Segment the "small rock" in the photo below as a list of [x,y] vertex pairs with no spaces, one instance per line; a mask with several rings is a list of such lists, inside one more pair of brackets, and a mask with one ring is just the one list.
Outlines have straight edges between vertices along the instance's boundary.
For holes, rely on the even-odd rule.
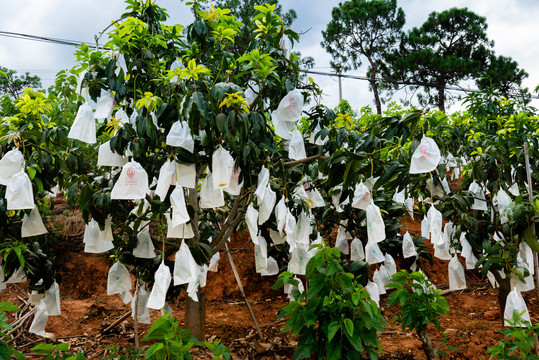
[[487,320],[495,320],[500,318],[500,314],[499,311],[495,310],[489,310],[484,313],[484,318]]

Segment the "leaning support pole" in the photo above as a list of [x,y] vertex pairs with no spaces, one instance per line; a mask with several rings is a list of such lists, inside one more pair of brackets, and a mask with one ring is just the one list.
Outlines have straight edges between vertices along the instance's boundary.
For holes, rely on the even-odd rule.
[[236,280],[240,291],[247,306],[249,312],[252,319],[260,340],[261,341],[265,340],[264,339],[263,335],[256,319],[254,313],[246,296],[243,287],[238,273],[234,262],[228,247],[226,243],[225,245],[225,249],[234,274]]
[[[534,202],[533,201],[532,187],[531,174],[529,160],[528,142],[526,140],[524,143],[524,148],[525,162],[527,178],[528,188],[528,195],[530,203]],[[539,258],[537,252],[533,251],[534,255],[535,272],[536,280],[536,286],[539,296]],[[532,228],[535,235],[535,220],[532,224]]]

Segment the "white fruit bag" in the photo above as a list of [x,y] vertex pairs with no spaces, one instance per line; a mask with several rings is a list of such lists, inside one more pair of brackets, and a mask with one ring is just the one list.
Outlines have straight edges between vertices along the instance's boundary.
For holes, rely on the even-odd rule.
[[379,268],[379,275],[381,280],[384,285],[384,288],[390,282],[391,278],[390,274],[385,265],[381,265]]
[[451,259],[448,266],[449,284],[449,290],[461,290],[466,288],[466,283],[464,267],[463,266],[458,259],[456,255]]
[[365,186],[363,182],[361,181],[360,183],[356,185],[354,192],[354,196],[352,202],[352,207],[364,210],[367,210],[368,207],[371,203],[371,195],[369,189]]
[[273,243],[273,245],[277,245],[282,244],[286,241],[286,235],[282,235],[277,231],[270,229],[270,237]]
[[223,189],[213,190],[213,173],[209,173],[202,183],[200,193],[200,200],[199,204],[200,208],[214,208],[221,207],[225,205]]
[[212,167],[213,189],[215,190],[225,188],[229,186],[234,166],[234,160],[228,151],[221,146],[219,146],[216,151],[212,154]]
[[259,216],[259,212],[251,205],[250,203],[245,214],[245,221],[249,231],[251,239],[256,245],[258,241],[258,224],[257,220]]
[[396,263],[393,257],[388,253],[386,253],[385,256],[385,261],[384,263],[389,275],[391,276],[395,274],[397,271]]
[[60,296],[59,290],[59,286],[55,281],[47,291],[46,289],[44,296],[42,300],[46,305],[47,311],[50,316],[54,316],[61,315]]
[[176,164],[176,162],[169,159],[162,165],[159,171],[159,175],[157,185],[155,191],[155,195],[159,196],[160,200],[164,201],[171,185],[177,181],[177,177],[179,168]]
[[435,245],[443,244],[442,231],[443,220],[441,212],[434,208],[432,205],[429,211],[429,216],[430,224],[429,228],[431,244]]
[[99,146],[98,153],[97,166],[118,166],[123,167],[128,161],[127,157],[121,155],[112,151],[110,147],[110,141],[108,141]]
[[121,127],[123,127],[123,125],[129,122],[129,117],[125,111],[124,112],[123,108],[119,108],[121,109],[117,110],[114,116],[114,118],[118,121],[118,125]]
[[31,293],[30,292],[27,302],[33,305],[37,305],[40,303],[44,296],[44,294],[41,294],[36,291],[37,290],[32,290]]
[[486,211],[487,209],[487,205],[484,192],[483,191],[480,185],[474,181],[470,184],[469,189],[469,191],[473,193],[474,197],[475,197],[474,202],[471,207],[472,210],[477,210]]
[[312,203],[311,208],[325,207],[326,205],[324,200],[321,194],[316,188],[312,188],[311,190],[307,192],[308,197],[311,199]]
[[350,254],[350,251],[348,241],[345,233],[345,229],[343,227],[339,226],[336,238],[335,247],[339,249],[342,253],[346,255]]
[[173,274],[174,286],[185,284],[189,283],[196,280],[198,273],[198,266],[195,260],[192,255],[188,245],[183,240],[180,248],[176,254],[175,257],[174,273]]
[[385,285],[382,280],[379,270],[375,270],[374,272],[372,281],[377,285],[378,289],[380,295],[386,294]]
[[469,243],[466,238],[466,232],[462,232],[460,237],[460,241],[462,249],[461,252],[462,256],[466,259],[466,268],[467,270],[471,270],[475,269],[475,266],[478,260],[473,253],[472,247]]
[[73,139],[79,140],[86,143],[92,144],[96,143],[96,125],[94,115],[92,109],[88,103],[83,103],[79,108],[75,119],[68,134],[68,138]]
[[267,243],[263,236],[259,236],[258,239],[258,244],[254,244],[255,264],[257,274],[258,272],[259,274],[262,270],[267,268],[267,257],[268,259],[267,250]]
[[437,145],[432,138],[423,136],[420,145],[417,147],[412,156],[410,169],[409,173],[412,174],[427,173],[434,170],[438,165],[441,159],[440,151]]
[[414,217],[413,207],[414,205],[414,199],[412,198],[406,198],[404,202],[405,207],[408,212],[409,215],[412,219],[413,221]]
[[83,242],[85,245],[84,252],[89,253],[102,253],[111,250],[114,246],[112,240],[112,232],[110,224],[110,220],[107,220],[104,232],[100,230],[99,225],[93,218],[85,227]]
[[181,186],[185,188],[189,188],[192,189],[196,188],[196,164],[180,164],[175,165],[177,166],[177,174],[178,172],[176,186]]
[[7,203],[7,210],[17,210],[32,209],[35,207],[33,191],[31,182],[28,176],[25,172],[21,170],[21,171],[12,176],[10,179],[6,189],[5,196]]
[[369,281],[365,287],[365,289],[369,294],[371,298],[376,304],[379,308],[380,295],[380,291],[379,293],[378,285],[376,283]]
[[171,275],[169,267],[165,265],[164,261],[163,261],[156,272],[154,278],[154,284],[151,292],[147,302],[147,307],[151,309],[159,309],[163,308],[165,304],[166,294],[170,285],[171,281]]
[[168,229],[167,230],[167,238],[189,239],[194,237],[194,233],[192,229],[192,225],[190,223],[182,224],[173,227],[170,211],[166,215]]
[[263,200],[260,204],[259,209],[258,220],[258,224],[261,225],[267,221],[271,215],[275,206],[276,200],[276,193],[272,190],[270,186],[267,186]]
[[172,192],[170,196],[170,201],[172,209],[172,223],[174,227],[181,224],[184,224],[190,221],[190,218],[186,206],[184,192],[182,188],[177,186]]
[[277,111],[273,111],[271,115],[273,126],[274,124],[275,130],[275,134],[285,140],[290,140],[292,133],[297,127],[295,122],[290,122],[281,120],[278,118]]
[[14,149],[9,151],[4,155],[0,161],[0,185],[8,185],[10,178],[17,173],[23,170],[25,162],[23,155],[18,149]]
[[297,287],[293,285],[289,284],[285,284],[283,289],[286,294],[287,294],[290,301],[295,301],[293,294],[292,295],[293,290],[297,290],[298,292],[303,293],[305,290],[304,286],[300,278],[296,277],[292,278],[298,282],[298,283]]
[[117,295],[119,296],[119,297],[124,304],[128,304],[129,303],[134,299],[130,291],[126,291]]
[[417,256],[417,252],[416,251],[415,246],[410,234],[406,232],[403,237],[402,249],[403,253],[403,258],[407,258],[415,256]]
[[[146,324],[151,324],[151,319],[149,309],[147,306],[148,298],[148,293],[145,285],[141,285],[138,291],[137,298],[136,304],[137,302],[137,319],[139,323]],[[132,313],[132,317],[136,316],[135,315],[135,301],[132,301],[131,305]]]
[[23,269],[19,267],[16,271],[14,271],[10,277],[5,281],[6,284],[11,283],[19,283],[27,281],[27,278],[25,273]]
[[[513,323],[513,316],[515,313],[521,316],[520,317],[521,321],[527,321],[531,323],[530,316],[525,302],[520,292],[515,288],[509,293],[506,301],[506,305],[504,311],[504,326],[512,326],[509,322]],[[525,325],[521,323],[520,327],[525,327]]]
[[275,207],[275,214],[277,222],[277,229],[282,237],[283,233],[286,222],[288,211],[288,209],[285,202],[285,198],[283,197],[282,197]]
[[297,160],[301,160],[307,158],[306,154],[303,135],[296,128],[291,135],[288,154],[290,159]]
[[260,271],[261,276],[270,276],[277,275],[279,272],[279,267],[277,261],[272,257],[268,257],[267,262],[267,267],[264,269]]
[[259,91],[259,86],[255,83],[250,81],[245,91],[244,92],[245,98],[250,107],[251,106],[255,100],[258,95]]
[[449,249],[450,245],[448,241],[446,236],[441,237],[443,238],[442,242],[434,245],[434,257],[438,258],[442,260],[451,260],[452,258],[451,254],[449,253]]
[[36,236],[48,233],[48,231],[44,224],[37,208],[38,207],[34,207],[29,215],[25,214],[23,218],[21,230],[21,238],[27,237]]
[[209,271],[216,272],[218,271],[218,265],[220,258],[220,252],[215,252],[210,260],[210,262],[208,268]]
[[385,258],[379,247],[377,243],[373,242],[367,242],[365,249],[366,262],[371,265],[385,261]]
[[285,229],[286,237],[286,241],[290,246],[290,252],[296,246],[297,232],[297,223],[295,218],[288,208],[287,210],[288,210],[286,221]]
[[263,165],[258,175],[257,183],[257,187],[254,193],[257,197],[260,204],[263,200],[266,192],[266,189],[269,183],[270,175],[269,170],[264,166]]
[[310,236],[312,232],[311,219],[310,215],[303,211],[300,215],[297,223],[296,234],[296,243],[301,244],[308,247],[310,242]]
[[124,265],[117,261],[113,264],[109,270],[108,275],[107,291],[107,295],[120,294],[124,292],[128,291],[132,289],[132,284],[130,274],[128,270]]
[[42,300],[36,308],[36,313],[28,331],[31,333],[41,336],[45,336],[45,330],[48,320],[49,315],[47,311],[47,305]]
[[116,200],[131,200],[144,199],[148,190],[148,175],[139,163],[135,161],[131,161],[123,166],[122,171],[118,180],[115,184],[111,192],[111,199]]
[[277,109],[277,114],[278,118],[282,121],[295,122],[301,118],[304,102],[302,93],[296,89],[289,92],[280,102]]
[[94,115],[96,119],[106,119],[110,118],[114,108],[114,96],[109,92],[105,92],[100,98],[97,103],[97,107],[96,110],[95,115]]
[[223,190],[231,195],[235,196],[239,195],[243,186],[243,180],[240,184],[239,181],[241,170],[242,169],[238,168],[232,171],[232,173],[229,184],[228,186],[223,188]]
[[312,132],[309,139],[309,143],[319,146],[322,146],[326,144],[329,139],[330,138],[326,135],[323,140],[322,138],[322,134],[321,134],[317,137],[316,138],[317,135],[321,130],[319,123]]
[[138,258],[151,259],[155,257],[155,248],[148,228],[145,228],[137,234],[137,246],[133,250],[133,255]]
[[166,139],[166,145],[176,147],[181,147],[187,150],[192,153],[194,150],[194,141],[187,121],[178,121],[173,123],[169,132]]
[[534,263],[534,258],[533,251],[529,245],[525,242],[521,242],[519,245],[519,251],[518,255],[526,265],[529,270],[531,276],[535,274]]
[[305,275],[306,268],[309,257],[308,252],[308,248],[302,245],[299,245],[294,248],[292,252],[290,261],[288,265],[288,270],[296,275]]
[[350,246],[350,260],[353,261],[365,260],[365,255],[363,245],[360,239],[356,238],[354,238],[351,243]]
[[377,243],[382,241],[386,239],[385,229],[385,225],[381,215],[379,207],[377,206],[372,201],[369,205],[366,210],[367,228],[368,241]]
[[428,216],[425,216],[422,221],[421,224],[421,236],[427,239],[431,238],[430,237],[430,218],[429,220]]

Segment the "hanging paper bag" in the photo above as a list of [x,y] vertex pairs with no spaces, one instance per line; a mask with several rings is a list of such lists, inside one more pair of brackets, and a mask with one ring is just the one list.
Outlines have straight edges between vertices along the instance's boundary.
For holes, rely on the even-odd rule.
[[223,189],[213,190],[213,173],[210,173],[204,180],[202,183],[200,193],[200,200],[199,204],[200,208],[214,208],[221,207],[225,205]]
[[329,139],[329,136],[325,135],[323,139],[322,138],[323,134],[317,135],[320,133],[321,129],[319,123],[311,133],[309,140],[309,143],[314,144],[312,145],[322,146],[326,144]]
[[119,296],[119,297],[124,304],[128,304],[129,303],[133,300],[133,297],[130,291],[126,291],[117,295]]
[[520,327],[525,327],[526,325],[522,323],[522,322],[527,321],[531,323],[530,316],[525,302],[520,292],[515,288],[509,293],[506,301],[506,305],[504,311],[504,326],[514,326],[517,324],[512,324],[514,315],[515,314],[520,317],[521,322]]
[[385,265],[381,265],[378,270],[380,278],[385,288],[386,284],[387,286],[391,280],[391,277]]
[[228,151],[221,146],[219,146],[212,156],[212,167],[213,189],[215,190],[225,188],[229,186],[234,166],[234,160]]
[[170,196],[170,201],[172,209],[172,223],[174,227],[181,224],[184,224],[190,221],[190,218],[186,206],[184,192],[182,188],[177,186],[172,192]]
[[474,196],[475,197],[474,202],[471,207],[472,210],[476,210],[485,211],[487,210],[487,205],[484,192],[483,191],[480,185],[474,181],[469,185],[469,190]]
[[78,140],[90,144],[96,143],[96,125],[94,115],[92,109],[88,103],[85,103],[79,107],[79,108],[75,119],[68,134],[68,138]]
[[243,186],[243,180],[240,184],[239,181],[241,170],[242,169],[238,168],[232,171],[232,173],[229,184],[228,186],[223,188],[223,190],[231,195],[235,196],[239,195]]
[[35,207],[33,191],[31,182],[28,176],[23,170],[17,173],[11,177],[6,189],[5,193],[5,197],[7,202],[7,210],[17,210],[32,209]]
[[458,259],[456,255],[451,259],[448,266],[449,282],[449,290],[461,290],[466,288],[466,283],[464,267],[463,266]]
[[121,108],[117,110],[114,116],[114,117],[118,123],[118,125],[119,127],[123,127],[123,125],[129,122],[129,117],[122,107]]
[[307,158],[306,154],[303,135],[296,128],[291,135],[289,147],[289,152],[288,154],[290,159],[297,160],[301,160]]
[[133,256],[140,258],[151,259],[155,257],[155,248],[148,228],[145,228],[137,234],[137,246],[133,250]]
[[429,216],[430,224],[429,228],[431,244],[435,245],[439,245],[443,243],[442,234],[442,230],[443,220],[441,212],[440,212],[432,206],[429,210]]
[[367,208],[371,203],[371,196],[370,192],[367,187],[362,183],[364,182],[361,182],[355,186],[354,195],[352,202],[352,207],[364,210],[367,210]]
[[403,253],[403,258],[407,258],[411,257],[416,256],[418,255],[416,251],[415,246],[410,234],[406,232],[403,237],[402,249]]
[[380,295],[386,294],[385,286],[380,275],[379,270],[375,270],[374,272],[372,281],[377,285],[378,289]]
[[26,274],[25,273],[23,269],[19,267],[18,269],[14,271],[10,277],[5,281],[6,284],[11,283],[17,283],[26,282],[27,280]]
[[[146,324],[151,324],[151,319],[149,309],[147,306],[148,298],[148,293],[145,285],[141,285],[138,291],[137,298],[136,304],[137,302],[137,319],[139,323]],[[131,316],[134,317],[135,315],[135,301],[131,301],[131,307],[132,311]]]
[[280,102],[277,109],[277,114],[278,118],[282,121],[293,122],[297,122],[301,118],[303,106],[304,105],[303,94],[298,90],[296,89],[289,92]]
[[169,267],[165,265],[163,260],[155,274],[154,280],[155,279],[153,287],[147,302],[147,307],[151,309],[159,309],[163,308],[165,304],[166,294],[170,285],[171,281],[171,275]]
[[365,287],[365,290],[369,293],[371,300],[373,300],[379,308],[380,294],[377,284],[373,282],[369,281]]
[[160,200],[164,201],[171,185],[177,181],[178,166],[176,165],[175,161],[167,160],[161,167],[159,171],[159,176],[157,184],[155,191],[155,195],[159,196]]
[[277,245],[282,244],[286,241],[286,235],[282,235],[277,231],[271,229],[269,231],[270,233],[270,237],[273,243],[273,245]]
[[412,174],[427,173],[434,170],[438,165],[441,159],[440,151],[437,145],[432,138],[423,136],[420,145],[417,147],[412,156],[410,169],[409,173]]
[[257,220],[259,216],[259,212],[251,205],[250,203],[245,214],[245,221],[252,241],[256,244],[258,243],[258,225]]
[[288,211],[285,201],[284,197],[282,197],[275,207],[275,214],[277,222],[277,229],[282,237],[283,233],[286,222]]
[[198,273],[197,270],[198,265],[192,255],[188,245],[186,244],[184,240],[175,256],[174,271],[173,276],[174,282],[174,286],[185,284],[195,281]]
[[310,242],[310,236],[312,232],[311,219],[312,214],[308,214],[303,211],[300,215],[297,223],[296,234],[296,243],[303,245],[308,247]]
[[96,119],[108,119],[110,118],[114,108],[114,98],[113,94],[109,92],[105,92],[100,98],[98,101],[96,110],[95,115],[94,115]]
[[112,151],[110,147],[110,141],[108,141],[99,146],[98,153],[97,166],[117,166],[121,167],[125,165],[128,161],[127,157],[121,155],[117,153]]
[[422,221],[421,224],[421,236],[427,239],[431,238],[430,237],[430,218],[429,220],[428,216],[425,216]]
[[384,263],[389,275],[391,276],[395,274],[397,271],[396,263],[393,257],[388,253],[386,253],[385,256],[385,261]]
[[404,202],[405,209],[406,209],[409,215],[412,219],[413,221],[414,217],[413,207],[414,205],[414,199],[412,198],[406,198]]
[[215,252],[210,260],[210,262],[208,268],[209,271],[216,272],[218,271],[218,265],[220,258],[220,252]]
[[[434,245],[434,257],[438,258],[442,260],[451,260],[452,258],[451,254],[449,252],[449,246],[450,244],[444,240],[442,240],[442,242]],[[441,238],[445,238],[447,237],[443,237]]]
[[385,258],[379,247],[377,243],[373,242],[367,242],[365,248],[366,262],[371,265],[374,264],[382,262],[386,259]]
[[297,233],[297,223],[295,218],[288,208],[287,211],[288,211],[287,215],[285,228],[286,236],[286,241],[290,246],[290,250],[291,252],[296,245]]
[[357,261],[364,260],[365,256],[364,252],[363,245],[360,239],[356,238],[354,238],[351,243],[350,248],[351,249],[350,254],[350,260],[353,261]]
[[40,303],[44,296],[44,294],[41,294],[36,291],[37,290],[32,290],[28,298],[28,303],[32,304],[33,305],[37,305]]
[[339,249],[342,253],[346,255],[350,254],[350,251],[348,241],[345,233],[345,229],[341,226],[339,226],[336,238],[335,247]]
[[296,275],[305,275],[306,267],[309,259],[307,249],[304,245],[298,245],[293,249],[288,267],[289,271]]
[[259,207],[258,224],[261,225],[267,221],[271,215],[275,206],[276,200],[276,194],[269,185],[266,189],[264,197],[262,202]]
[[9,151],[4,155],[0,161],[0,185],[8,185],[10,178],[17,173],[24,170],[24,165],[25,163],[23,155],[18,149],[14,149]]
[[144,199],[148,190],[148,175],[139,163],[135,161],[131,161],[123,166],[122,171],[118,180],[115,184],[111,192],[111,199],[116,200],[131,200]]
[[110,218],[106,222],[104,231],[101,231],[97,222],[93,219],[85,226],[85,230],[83,240],[83,242],[85,245],[84,251],[87,253],[102,253],[111,250],[114,246],[112,241],[113,239]]
[[180,164],[176,164],[177,168],[177,173],[178,173],[177,177],[176,186],[180,186],[186,188],[192,189],[196,188],[196,164],[184,164],[178,163]]
[[462,232],[460,237],[460,241],[462,250],[461,251],[462,255],[466,260],[466,268],[467,270],[471,270],[475,269],[476,264],[478,260],[473,253],[472,247],[469,243],[466,238],[466,232]]
[[47,311],[50,316],[54,316],[61,315],[60,296],[59,290],[59,286],[55,281],[50,288],[46,290],[42,301],[46,304]]
[[131,277],[127,268],[121,263],[117,260],[111,267],[108,274],[107,293],[108,295],[119,294],[132,289]]
[[264,166],[263,165],[258,175],[257,182],[257,187],[254,194],[257,196],[259,203],[263,201],[266,191],[269,182],[270,176],[269,170]]
[[173,123],[169,132],[166,139],[166,145],[176,147],[181,147],[193,153],[194,149],[194,141],[187,121],[178,121]]
[[327,205],[326,204],[321,194],[316,188],[312,188],[311,190],[306,192],[309,198],[310,198],[312,203],[311,208],[325,207]]
[[36,236],[48,233],[48,231],[44,224],[37,208],[38,207],[34,207],[29,215],[25,214],[23,218],[21,230],[21,238],[27,237]]
[[381,215],[379,207],[377,206],[371,201],[370,205],[366,208],[367,229],[368,241],[377,243],[382,241],[386,239],[385,230],[385,225]]
[[167,222],[167,238],[189,239],[194,237],[194,233],[192,229],[192,225],[189,223],[173,226],[171,213],[169,210],[165,215]]
[[45,330],[48,320],[49,315],[47,311],[47,306],[42,300],[36,308],[36,313],[28,331],[31,333],[41,336],[45,336]]
[[279,267],[277,261],[272,257],[268,257],[267,262],[267,266],[266,268],[261,270],[260,273],[261,276],[271,276],[279,274]]
[[259,273],[264,269],[266,269],[267,265],[267,243],[263,236],[259,236],[258,239],[257,244],[254,244],[255,262],[256,272]]

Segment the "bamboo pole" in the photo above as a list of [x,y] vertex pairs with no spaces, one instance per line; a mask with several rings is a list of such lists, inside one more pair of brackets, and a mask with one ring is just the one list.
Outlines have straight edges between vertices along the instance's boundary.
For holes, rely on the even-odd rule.
[[[528,196],[531,205],[533,201],[532,184],[530,167],[529,158],[528,143],[526,140],[524,143],[524,148],[525,162],[527,178],[528,188]],[[536,282],[536,286],[539,296],[539,258],[537,252],[533,251],[534,255],[535,270]],[[533,221],[531,226],[535,235],[535,221]]]

